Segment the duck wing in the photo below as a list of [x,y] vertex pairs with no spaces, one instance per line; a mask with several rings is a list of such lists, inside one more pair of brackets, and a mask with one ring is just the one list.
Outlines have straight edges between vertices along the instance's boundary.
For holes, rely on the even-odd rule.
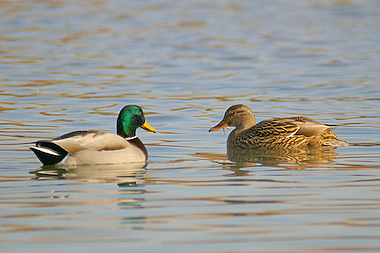
[[115,134],[108,133],[95,131],[76,131],[61,136],[52,140],[43,140],[37,141],[35,146],[29,147],[35,154],[41,162],[45,165],[52,165],[56,164],[60,162],[69,154],[73,155],[79,151],[84,150],[98,151],[107,150],[117,150],[125,148],[129,145],[128,141],[120,136]]
[[288,120],[287,118],[274,118],[272,119],[264,120],[257,124],[253,127],[247,130],[247,134],[259,137],[274,137],[279,136],[286,137],[290,137],[296,134],[300,127],[296,122],[292,120]]
[[254,129],[257,133],[258,136],[283,136],[290,137],[294,135],[302,135],[306,137],[312,137],[320,135],[328,130],[334,129],[336,127],[331,127],[320,123],[316,121],[306,117],[289,117],[287,118],[275,118],[263,121],[256,125]]
[[77,131],[70,133],[66,134],[51,141],[53,143],[59,146],[65,150],[72,155],[73,155],[79,151],[85,150],[98,151],[107,150],[107,151],[123,149],[130,145],[127,140],[118,135],[110,133],[95,131]]
[[299,126],[296,124],[282,119],[284,118],[275,118],[273,119],[265,120],[246,130],[241,132],[236,131],[236,128],[229,136],[227,142],[227,148],[241,148],[245,149],[268,148],[289,148],[299,146],[299,147],[307,145],[307,140],[304,136],[294,135],[299,130]]
[[299,117],[296,117],[284,118],[296,124],[300,127],[298,131],[295,133],[298,135],[303,135],[307,137],[312,137],[319,136],[328,130],[332,130],[338,127],[331,127],[324,124],[318,122],[309,118],[305,117],[297,116]]

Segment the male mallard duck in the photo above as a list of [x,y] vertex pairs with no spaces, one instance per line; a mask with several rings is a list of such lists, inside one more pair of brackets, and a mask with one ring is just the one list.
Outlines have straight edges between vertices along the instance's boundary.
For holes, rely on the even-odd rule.
[[157,131],[147,123],[144,117],[142,109],[136,105],[128,105],[121,110],[117,119],[117,134],[95,131],[75,131],[61,136],[52,140],[43,140],[37,141],[35,146],[29,147],[44,165],[83,165],[106,164],[111,164],[137,162],[145,162],[148,157],[147,151],[144,145],[136,135],[136,130],[139,126],[148,131],[155,132]]
[[218,130],[228,126],[237,127],[229,134],[227,142],[227,148],[241,148],[245,149],[268,148],[297,148],[309,146],[345,146],[349,143],[339,140],[331,130],[335,128],[325,125],[306,117],[301,117],[275,118],[262,121],[256,125],[255,118],[251,110],[246,105],[232,105],[226,112],[223,119],[220,123],[209,130],[209,132]]

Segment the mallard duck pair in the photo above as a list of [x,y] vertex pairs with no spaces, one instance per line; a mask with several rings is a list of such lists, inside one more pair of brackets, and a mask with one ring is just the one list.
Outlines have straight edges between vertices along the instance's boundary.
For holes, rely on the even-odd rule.
[[230,126],[235,127],[228,137],[227,142],[227,149],[239,148],[244,149],[275,149],[279,148],[288,149],[292,149],[316,146],[326,146],[335,147],[348,145],[347,142],[339,140],[332,131],[335,127],[327,126],[309,118],[300,116],[296,117],[274,118],[262,121],[257,124],[253,113],[247,106],[239,104],[240,105],[234,105],[227,109],[221,122],[209,130],[209,132],[218,130]]
[[[148,156],[146,148],[136,135],[136,128],[141,127],[145,130],[152,132],[157,131],[146,122],[142,109],[136,105],[128,105],[121,110],[117,119],[117,134],[108,133],[97,131],[77,131],[66,134],[52,140],[45,140],[37,141],[35,146],[29,147],[44,165],[82,165],[126,163],[147,161]],[[309,146],[343,146],[348,144],[338,139],[331,130],[334,128],[305,117],[276,118],[265,120],[256,124],[254,115],[250,109],[244,105],[234,105],[227,110],[222,121],[217,125],[208,131],[215,131],[230,126],[236,127],[229,136],[227,142],[227,148],[255,149],[260,148],[297,148]]]

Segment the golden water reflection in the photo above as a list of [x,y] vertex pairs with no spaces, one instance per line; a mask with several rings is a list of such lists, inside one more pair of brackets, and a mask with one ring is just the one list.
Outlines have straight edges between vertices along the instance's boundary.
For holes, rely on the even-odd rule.
[[[241,176],[250,174],[248,170],[243,170],[243,168],[254,167],[275,167],[290,170],[303,170],[311,168],[315,169],[318,168],[328,169],[353,170],[380,169],[380,165],[370,164],[364,160],[369,159],[374,159],[374,157],[364,156],[362,163],[351,164],[349,160],[350,156],[345,157],[337,152],[337,149],[332,147],[324,147],[322,148],[310,148],[294,150],[278,149],[271,150],[255,149],[228,149],[226,154],[215,153],[211,152],[198,152],[192,155],[199,158],[206,158],[214,163],[219,164],[225,169],[233,171],[235,175]],[[348,159],[343,161],[342,158]]]
[[293,168],[297,165],[296,167],[300,169],[306,168],[312,166],[317,166],[321,165],[332,164],[337,155],[334,148],[317,148],[313,149],[299,149],[295,150],[279,149],[261,150],[263,149],[227,149],[227,155],[228,159],[238,164],[251,163],[260,164],[264,166],[279,166],[283,167],[288,165],[289,167]]
[[139,182],[144,182],[146,162],[142,163],[119,164],[105,165],[100,165],[67,167],[47,166],[43,167],[38,170],[31,172],[31,173],[35,174],[35,178],[40,180],[51,179],[62,179],[79,180],[84,182],[93,183],[116,183],[119,185],[135,185]]
[[201,153],[201,152],[194,154],[194,156],[206,158],[212,161],[219,160],[228,160],[236,164],[236,165],[265,166],[284,167],[284,164],[288,164],[291,167],[304,168],[312,166],[324,165],[329,164],[333,164],[336,157],[335,148],[315,148],[311,149],[300,149],[296,150],[278,149],[228,149],[226,155],[222,154],[208,152]]

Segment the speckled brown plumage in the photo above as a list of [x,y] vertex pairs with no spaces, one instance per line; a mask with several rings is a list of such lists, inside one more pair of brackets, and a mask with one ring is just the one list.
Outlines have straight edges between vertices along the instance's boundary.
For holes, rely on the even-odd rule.
[[306,117],[302,117],[274,118],[262,121],[256,125],[254,116],[251,110],[247,107],[243,105],[234,105],[227,110],[222,121],[216,126],[210,129],[211,132],[229,126],[233,126],[237,128],[232,131],[227,140],[227,148],[241,148],[245,149],[268,148],[299,148],[309,146],[343,146],[348,144],[339,140],[331,130],[333,128]]

